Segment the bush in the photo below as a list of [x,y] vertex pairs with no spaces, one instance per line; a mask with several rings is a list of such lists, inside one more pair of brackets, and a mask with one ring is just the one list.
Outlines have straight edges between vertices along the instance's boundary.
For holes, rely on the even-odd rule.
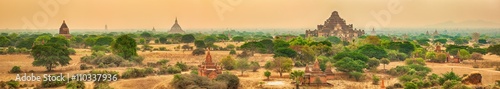
[[15,89],[19,88],[20,84],[18,81],[11,80],[7,82],[6,81],[6,85],[10,88],[8,89]]
[[72,81],[68,83],[67,82],[66,89],[85,89],[85,83],[82,81]]
[[130,59],[130,61],[134,61],[133,62],[141,64],[144,59],[144,57],[140,56],[132,56]]
[[175,66],[176,67],[169,67],[166,69],[166,73],[173,74],[181,73],[181,69],[179,67]]
[[231,55],[235,55],[236,53],[237,52],[233,49],[231,50],[230,50],[229,54]]
[[11,70],[8,72],[13,73],[18,73],[22,72],[20,66],[13,66]]
[[234,65],[236,61],[230,56],[226,56],[228,57],[221,59],[221,63],[224,69],[229,70],[233,70],[235,68]]
[[405,64],[409,65],[414,64],[425,65],[425,60],[421,58],[410,58],[412,59],[407,59],[405,60]]
[[306,66],[306,64],[300,61],[295,61],[294,66],[297,67],[302,67]]
[[92,67],[93,66],[88,66],[85,64],[81,64],[80,66],[80,70],[82,70],[91,69]]
[[167,51],[166,47],[159,47],[159,50],[162,51]]
[[127,61],[122,61],[119,66],[122,67],[130,67],[135,66],[135,63],[134,63]]
[[229,88],[228,88],[229,84],[227,82],[221,81],[215,81],[211,80],[206,77],[190,74],[176,74],[170,83],[170,85],[175,89],[231,89]]
[[227,83],[227,89],[238,89],[239,84],[240,86],[239,78],[235,75],[227,73],[222,74],[218,75],[215,79],[217,81],[221,81]]
[[93,89],[115,89],[113,88],[110,86],[109,87],[109,83],[105,82],[106,83],[94,83],[94,85]]
[[260,64],[258,62],[254,61],[250,62],[250,68],[251,68],[253,72],[255,72],[260,68]]
[[71,55],[75,55],[76,53],[76,51],[72,48],[68,48],[68,50]]
[[357,81],[361,80],[363,76],[363,73],[355,71],[351,72],[349,72],[350,76],[354,77],[356,80]]
[[471,59],[475,60],[473,61],[478,60],[483,60],[482,56],[484,56],[482,54],[475,52],[473,53],[472,54]]
[[64,80],[58,80],[46,81],[42,81],[42,87],[46,88],[51,87],[55,87],[64,86],[67,82],[68,79],[66,77],[59,75],[55,74],[57,75],[49,75],[52,76],[57,76],[64,77]]
[[127,69],[125,72],[123,72],[121,77],[126,79],[129,78],[133,78],[144,77],[146,76],[154,73],[154,69],[153,71],[151,67],[151,69],[146,69],[148,68],[144,69],[128,68]]
[[[121,66],[119,65],[123,62],[121,61],[126,61],[121,57],[117,55],[111,54],[109,55],[105,55],[101,57],[97,58],[92,61],[92,64],[99,64],[100,68],[104,68],[101,66],[101,62],[104,65],[115,64],[117,66]],[[108,67],[107,65],[106,67]]]
[[[445,86],[443,84],[448,81],[452,82],[455,81],[461,81],[461,78],[453,72],[448,72],[441,75],[443,76],[438,79],[438,80],[441,86],[442,85]],[[447,89],[449,88],[444,88]]]
[[179,68],[183,71],[187,71],[188,70],[188,66],[183,62],[178,62],[174,65]]
[[201,55],[205,55],[205,50],[200,48],[199,48],[197,49],[196,49],[192,51],[192,55],[196,56]]
[[418,84],[416,84],[412,82],[406,82],[404,85],[404,89],[419,89],[417,85]]
[[368,69],[375,69],[380,65],[380,61],[378,59],[374,58],[371,58],[367,61]]
[[162,59],[158,61],[155,63],[158,65],[165,65],[170,61],[166,59]]
[[372,78],[372,84],[377,85],[379,84],[380,78],[377,76],[373,75]]

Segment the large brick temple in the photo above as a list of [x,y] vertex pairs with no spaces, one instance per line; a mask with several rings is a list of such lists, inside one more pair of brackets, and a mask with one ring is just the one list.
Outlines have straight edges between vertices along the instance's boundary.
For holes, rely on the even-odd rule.
[[324,23],[324,25],[317,25],[317,29],[310,31],[312,30],[306,30],[306,37],[326,37],[335,36],[341,39],[341,40],[351,42],[353,39],[365,34],[365,31],[360,29],[353,28],[353,25],[351,24],[347,25],[345,20],[340,17],[337,11],[333,11],[331,15]]
[[201,76],[205,76],[211,79],[213,79],[217,77],[217,75],[222,73],[222,67],[221,67],[218,65],[212,62],[212,58],[211,57],[209,49],[207,52],[205,61],[200,65],[198,65],[198,75]]

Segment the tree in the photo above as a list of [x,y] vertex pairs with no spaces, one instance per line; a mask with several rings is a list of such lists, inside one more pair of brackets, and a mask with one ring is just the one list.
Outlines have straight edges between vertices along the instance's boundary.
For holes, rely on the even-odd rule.
[[[89,47],[94,46],[95,42],[96,42],[97,38],[93,37],[88,37],[84,39],[84,43],[86,47],[91,46]],[[37,37],[37,39],[38,39],[38,38]]]
[[196,48],[200,49],[201,48],[205,48],[206,46],[204,41],[200,40],[196,40],[194,43],[196,47]]
[[111,47],[113,54],[116,54],[120,56],[125,59],[130,60],[133,56],[137,56],[137,48],[136,50],[137,45],[134,39],[130,37],[127,35],[123,35],[119,37],[115,40],[111,46]]
[[234,68],[235,61],[231,56],[227,56],[226,58],[221,59],[222,67],[223,65],[224,69],[229,70],[235,69]]
[[335,66],[337,71],[341,71],[347,73],[355,71],[359,72],[363,72],[363,69],[366,68],[365,62],[364,62],[360,60],[355,60],[349,57],[345,57],[340,60],[336,62],[335,62],[334,66]]
[[193,42],[194,42],[195,38],[192,34],[185,34],[187,35],[183,35],[181,39],[182,42],[187,44]]
[[437,39],[433,41],[435,43],[446,44],[447,40],[448,39]]
[[362,46],[358,48],[358,52],[363,54],[371,58],[372,57],[376,57],[374,58],[380,59],[387,56],[387,52],[382,48],[371,44],[367,44],[367,45]]
[[220,81],[228,83],[225,85],[227,85],[227,89],[238,89],[238,88],[240,84],[239,78],[235,75],[229,73],[225,73],[218,75],[215,79],[216,81]]
[[264,72],[264,74],[267,78],[268,81],[270,76],[271,76],[271,72],[267,70]]
[[[397,51],[393,50],[390,50],[387,54],[387,58],[390,60],[397,61],[395,60],[400,61],[405,61],[403,60],[407,58],[407,56],[405,53],[401,53]],[[416,50],[415,52],[417,52]]]
[[105,37],[101,37],[96,40],[95,45],[102,46],[106,45],[110,45],[114,40],[112,37],[106,36]]
[[476,62],[476,60],[483,60],[482,56],[484,56],[482,54],[475,52],[473,53],[472,54],[471,59],[475,60],[473,61]]
[[261,43],[259,42],[248,42],[244,44],[239,47],[242,48],[244,50],[250,51],[252,56],[254,55],[255,51],[260,50],[258,49],[263,49],[264,47],[265,46]]
[[163,44],[167,43],[167,38],[165,37],[160,37],[159,40],[160,43]]
[[232,38],[232,40],[237,42],[238,43],[245,40],[244,39],[242,36],[236,36]]
[[274,57],[286,57],[295,58],[297,56],[297,52],[296,51],[292,49],[287,47],[288,48],[280,48],[276,50],[275,49],[274,55],[275,53]]
[[341,43],[341,39],[335,36],[331,36],[326,39],[332,43],[337,44]]
[[148,38],[152,37],[152,34],[148,32],[143,32],[143,34],[142,32],[140,36],[146,39],[150,39]]
[[254,61],[250,62],[250,68],[252,68],[252,71],[255,72],[260,68],[260,64],[258,62]]
[[385,71],[385,66],[389,64],[390,62],[387,58],[383,58],[379,61],[383,64],[384,64],[383,67]]
[[472,37],[471,35],[473,42],[474,40],[474,43],[478,42],[478,40],[480,36],[480,34],[476,32],[472,33]]
[[489,43],[485,40],[487,39],[480,39],[479,38],[478,43],[482,44],[486,44]]
[[374,58],[370,58],[367,63],[368,67],[368,69],[375,69],[380,65],[380,61],[378,59]]
[[[457,56],[461,59],[466,60],[464,59],[468,59],[472,56],[471,55],[468,51],[464,49],[460,49],[459,52],[459,56]],[[458,54],[457,53],[457,55],[458,55]]]
[[234,50],[235,47],[236,49],[236,46],[232,44],[229,44],[225,47],[230,50]]
[[208,44],[212,44],[216,42],[217,40],[217,38],[213,36],[207,36],[204,40],[205,43]]
[[282,77],[282,73],[284,72],[288,72],[291,71],[292,67],[293,69],[293,62],[291,58],[283,57],[276,57],[275,59],[274,57],[273,64],[273,68],[276,70],[280,73],[280,77]]
[[59,65],[64,66],[68,65],[71,59],[69,56],[69,51],[67,47],[69,47],[64,44],[69,42],[65,39],[63,37],[62,39],[57,37],[52,37],[48,42],[42,45],[37,45],[32,48],[32,51],[31,56],[33,56],[35,61],[32,62],[33,66],[45,66],[48,71],[52,71],[52,68],[54,68]]
[[357,81],[359,81],[363,75],[363,73],[361,72],[355,71],[351,71],[353,72],[349,72],[350,76],[354,77],[356,80]]
[[355,60],[360,60],[364,62],[367,62],[369,58],[366,56],[360,53],[356,52],[349,52],[346,51],[339,53],[333,57],[335,60],[340,60],[346,57],[348,57]]
[[268,39],[263,39],[265,40],[261,40],[260,43],[262,43],[265,49],[267,49],[267,53],[271,53],[275,50],[273,50],[274,45],[272,40]]
[[487,50],[489,53],[497,55],[500,55],[500,44],[496,44],[498,45],[493,45],[488,47]]
[[234,66],[239,70],[241,71],[241,75],[243,75],[243,72],[249,69],[250,65],[248,62],[248,59],[239,59],[237,60],[236,61],[236,62]]
[[4,36],[0,36],[0,47],[6,47],[10,45],[10,40],[6,37]]
[[426,54],[425,58],[427,59],[434,60],[436,59],[436,53],[432,51],[428,51]]
[[404,89],[419,89],[419,87],[417,86],[418,85],[412,82],[406,82],[404,85]]
[[305,72],[300,70],[297,71],[297,70],[294,71],[290,73],[290,78],[295,81],[296,89],[299,89],[299,84],[301,84],[300,79],[304,76]]
[[380,39],[376,36],[367,36],[367,38],[365,39],[367,43],[369,43],[373,45],[378,45],[380,43]]

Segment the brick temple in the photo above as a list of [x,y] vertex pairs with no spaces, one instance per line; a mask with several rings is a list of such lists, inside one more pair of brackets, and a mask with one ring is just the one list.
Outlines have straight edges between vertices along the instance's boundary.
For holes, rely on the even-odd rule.
[[[334,77],[334,75],[332,71],[331,70],[331,66],[328,66],[325,70],[325,72],[321,71],[319,63],[317,59],[316,60],[312,68],[312,70],[309,69],[309,65],[306,65],[305,72],[303,79],[301,80],[302,84],[313,85],[319,85],[328,84],[327,81],[327,80],[335,78]],[[317,82],[317,80],[318,78],[320,82]]]
[[346,21],[340,17],[337,11],[334,11],[329,18],[325,21],[323,25],[317,25],[317,29],[310,31],[312,30],[306,30],[306,37],[326,37],[335,36],[341,39],[341,40],[350,42],[355,38],[356,38],[365,34],[365,31],[360,29],[353,28],[353,25],[351,24],[346,24]]
[[65,36],[68,40],[69,38],[70,40],[71,36],[69,32],[69,29],[64,20],[63,21],[63,22],[59,30],[59,35]]
[[211,79],[213,79],[217,77],[217,75],[222,73],[222,67],[221,67],[218,65],[212,62],[212,58],[211,57],[210,52],[208,49],[206,56],[205,62],[204,62],[200,65],[198,65],[198,75],[201,76],[205,76]]

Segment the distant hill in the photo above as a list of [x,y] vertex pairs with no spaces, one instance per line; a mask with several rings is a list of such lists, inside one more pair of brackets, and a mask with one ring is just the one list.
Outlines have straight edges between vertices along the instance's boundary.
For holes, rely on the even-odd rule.
[[425,26],[427,27],[436,28],[499,28],[500,26],[500,24],[492,22],[481,20],[469,20],[465,21],[459,22],[452,21],[448,21],[440,23],[429,25]]

